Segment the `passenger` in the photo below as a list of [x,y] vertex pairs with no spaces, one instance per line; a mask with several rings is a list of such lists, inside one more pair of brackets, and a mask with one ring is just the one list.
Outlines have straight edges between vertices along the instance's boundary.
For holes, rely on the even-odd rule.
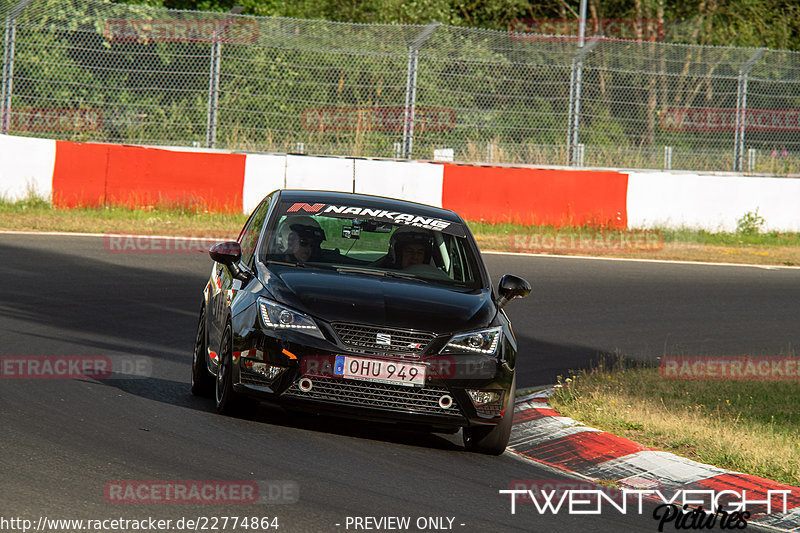
[[425,263],[425,257],[430,254],[427,250],[425,245],[413,242],[409,242],[401,246],[400,249],[401,268],[405,269],[410,266]]
[[388,253],[374,264],[376,266],[394,269],[406,269],[415,265],[430,264],[433,246],[432,237],[428,231],[413,227],[400,227],[391,235]]

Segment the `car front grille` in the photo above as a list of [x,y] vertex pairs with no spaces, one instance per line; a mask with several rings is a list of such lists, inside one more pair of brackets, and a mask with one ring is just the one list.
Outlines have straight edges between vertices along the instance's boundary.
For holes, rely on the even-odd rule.
[[315,378],[311,390],[304,392],[300,390],[297,381],[290,386],[284,394],[286,396],[328,401],[355,406],[369,407],[396,412],[457,416],[461,416],[460,411],[455,401],[447,408],[440,407],[439,398],[449,394],[445,388],[430,386],[422,388],[345,379]]
[[354,350],[366,353],[392,353],[416,355],[422,354],[427,346],[436,337],[433,333],[417,331],[346,323],[333,323],[332,325],[336,333],[343,343]]

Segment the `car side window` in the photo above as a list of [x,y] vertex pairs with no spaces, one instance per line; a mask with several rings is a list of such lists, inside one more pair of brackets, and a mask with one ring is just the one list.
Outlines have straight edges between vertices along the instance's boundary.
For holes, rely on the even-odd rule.
[[245,225],[239,237],[239,241],[242,252],[241,261],[245,264],[252,267],[253,258],[260,234],[266,218],[269,208],[271,197],[266,197],[255,210]]

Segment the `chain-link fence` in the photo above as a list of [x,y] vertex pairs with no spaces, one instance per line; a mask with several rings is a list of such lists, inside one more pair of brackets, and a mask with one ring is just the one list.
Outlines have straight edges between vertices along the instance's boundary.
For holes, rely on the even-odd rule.
[[800,53],[739,48],[695,46],[589,38],[581,49],[575,40],[445,26],[367,25],[170,10],[85,0],[0,0],[0,20],[5,21],[0,132],[71,140],[216,147],[241,150],[427,159],[452,157],[456,161],[548,165],[733,171],[787,175],[800,172]]

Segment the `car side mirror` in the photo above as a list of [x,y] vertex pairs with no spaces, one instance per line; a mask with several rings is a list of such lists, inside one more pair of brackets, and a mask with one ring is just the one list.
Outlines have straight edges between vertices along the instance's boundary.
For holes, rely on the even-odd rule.
[[522,278],[510,274],[506,274],[501,277],[499,283],[498,292],[499,296],[497,303],[498,307],[502,309],[507,303],[516,298],[523,298],[528,296],[531,291],[531,286],[529,282]]
[[217,262],[227,266],[239,262],[241,258],[241,248],[238,242],[233,241],[214,244],[209,250],[209,254],[212,259]]
[[209,255],[213,260],[226,266],[229,270],[234,278],[241,280],[243,282],[248,282],[250,273],[240,268],[239,263],[241,259],[241,248],[239,243],[235,241],[228,241],[213,245],[209,250]]

